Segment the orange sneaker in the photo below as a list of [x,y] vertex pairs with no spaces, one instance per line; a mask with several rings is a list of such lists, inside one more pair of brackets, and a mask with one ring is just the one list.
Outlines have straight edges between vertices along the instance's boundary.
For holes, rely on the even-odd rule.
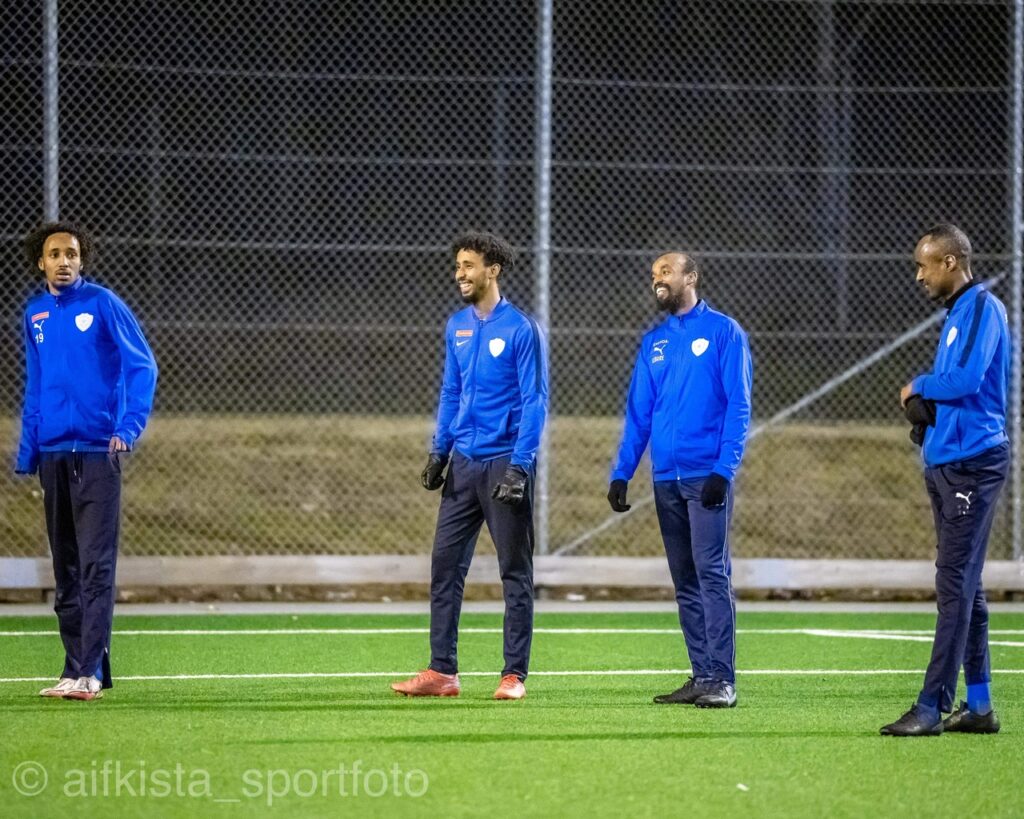
[[499,700],[518,700],[524,698],[526,694],[525,686],[522,680],[515,674],[509,674],[502,677],[501,681],[494,695],[494,699]]
[[398,693],[408,696],[421,696],[452,697],[460,695],[461,686],[457,674],[448,675],[440,673],[428,668],[411,679],[391,684],[391,688]]

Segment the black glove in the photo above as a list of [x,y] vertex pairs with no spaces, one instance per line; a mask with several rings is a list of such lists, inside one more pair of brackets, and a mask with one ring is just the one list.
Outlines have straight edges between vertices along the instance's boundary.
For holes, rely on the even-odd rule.
[[701,503],[704,509],[709,509],[721,507],[725,504],[728,491],[730,485],[730,481],[716,473],[711,473],[706,480],[703,486],[701,496]]
[[612,510],[620,513],[625,512],[631,509],[631,505],[626,503],[627,491],[627,481],[619,479],[610,482],[607,498]]
[[920,394],[915,394],[909,397],[904,406],[904,411],[906,419],[913,425],[934,426],[936,421],[936,405],[933,400],[925,399]]
[[506,467],[505,472],[501,480],[493,489],[490,497],[502,503],[513,506],[520,504],[525,496],[528,476],[525,470],[518,466],[510,464]]
[[438,453],[430,453],[427,464],[421,475],[421,482],[424,488],[430,491],[440,488],[444,483],[444,477],[443,473],[448,461],[448,456]]
[[922,447],[927,425],[922,423],[923,424],[915,424],[911,429],[909,435],[911,441],[917,446]]

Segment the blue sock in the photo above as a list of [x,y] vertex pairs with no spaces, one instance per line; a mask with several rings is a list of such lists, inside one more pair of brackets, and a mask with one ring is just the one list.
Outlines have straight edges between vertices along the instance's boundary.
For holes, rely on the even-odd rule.
[[967,686],[967,704],[970,711],[976,714],[983,715],[988,713],[992,710],[991,701],[990,682],[971,684]]

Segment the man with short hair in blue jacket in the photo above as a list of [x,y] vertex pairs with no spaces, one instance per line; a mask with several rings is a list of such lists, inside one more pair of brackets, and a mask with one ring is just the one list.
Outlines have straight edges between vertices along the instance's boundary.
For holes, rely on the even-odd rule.
[[731,707],[735,705],[735,608],[731,577],[729,530],[733,508],[732,482],[741,464],[751,415],[752,363],[746,334],[735,320],[711,308],[696,294],[702,273],[692,254],[677,252],[663,254],[652,265],[652,287],[659,306],[670,315],[643,337],[630,384],[622,439],[611,472],[608,499],[614,512],[627,512],[627,485],[650,441],[656,507],[691,665],[691,678],[678,690],[654,698],[657,703],[695,704],[700,707]]
[[[971,733],[997,733],[1000,724],[991,703],[987,605],[981,577],[997,501],[1008,474],[1009,446],[1005,425],[1011,354],[1006,309],[999,299],[972,277],[971,244],[964,232],[952,224],[934,226],[923,235],[915,248],[916,276],[930,299],[943,303],[948,312],[939,339],[933,371],[919,375],[901,389],[900,399],[908,419],[923,436],[924,475],[937,535],[936,588],[938,614],[931,658],[918,699],[904,716],[880,729],[884,736],[927,736],[949,731]],[[954,711],[954,701],[961,665],[964,670],[967,698]],[[943,721],[941,714],[953,712]]]
[[467,233],[454,240],[455,276],[465,308],[451,316],[446,326],[444,373],[431,452],[420,480],[427,491],[443,487],[432,554],[431,583],[431,660],[427,669],[409,680],[391,684],[394,691],[410,696],[457,696],[460,692],[457,664],[458,624],[466,577],[479,531],[485,521],[496,547],[505,603],[504,636],[504,671],[494,697],[500,700],[522,699],[525,693],[533,626],[533,487],[537,454],[547,414],[548,383],[545,345],[536,321],[500,296],[500,284],[515,262],[510,244],[491,233]]
[[91,261],[92,241],[85,231],[70,222],[51,222],[30,233],[25,240],[26,257],[45,275],[45,289],[29,300],[24,313],[23,326],[26,360],[26,376],[21,435],[15,472],[32,475],[38,468],[43,492],[45,516],[55,575],[55,609],[65,650],[65,665],[58,682],[40,691],[41,696],[94,701],[112,684],[109,655],[120,516],[121,454],[131,450],[145,426],[152,407],[158,368],[139,324],[127,306],[109,290],[80,277]]

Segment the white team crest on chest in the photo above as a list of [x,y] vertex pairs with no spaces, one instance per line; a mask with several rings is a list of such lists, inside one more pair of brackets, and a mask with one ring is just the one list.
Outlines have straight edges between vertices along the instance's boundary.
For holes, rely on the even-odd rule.
[[499,338],[494,338],[489,341],[488,348],[493,357],[497,357],[502,353],[506,346],[505,341]]
[[709,340],[705,338],[697,338],[691,344],[691,349],[694,355],[700,357],[708,348],[709,344]]
[[946,338],[946,346],[948,347],[952,345],[956,338],[958,333],[957,327],[953,325],[948,332]]
[[75,318],[75,323],[78,329],[83,332],[87,331],[93,325],[94,315],[87,313],[80,313]]

